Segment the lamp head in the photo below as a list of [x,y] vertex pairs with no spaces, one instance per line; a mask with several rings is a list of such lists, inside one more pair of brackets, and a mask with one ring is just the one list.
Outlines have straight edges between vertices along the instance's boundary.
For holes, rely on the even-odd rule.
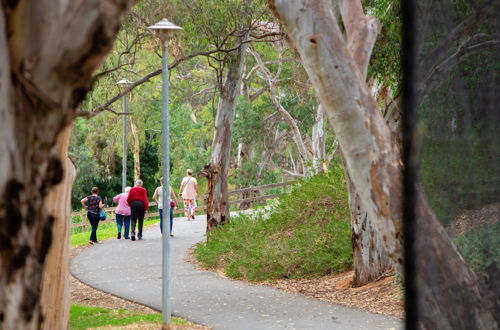
[[116,84],[120,87],[125,88],[129,86],[132,82],[131,82],[127,79],[123,79],[119,80]]
[[181,30],[182,28],[172,23],[168,20],[168,19],[164,18],[162,20],[158,22],[153,25],[147,28],[154,32],[153,33],[163,41],[167,41],[169,37],[173,31]]

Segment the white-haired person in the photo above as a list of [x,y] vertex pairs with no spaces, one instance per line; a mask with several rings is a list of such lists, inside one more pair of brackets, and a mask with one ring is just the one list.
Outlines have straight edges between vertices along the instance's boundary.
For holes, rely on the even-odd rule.
[[121,193],[113,197],[113,201],[119,204],[115,210],[117,230],[118,234],[117,235],[117,239],[121,239],[122,235],[122,228],[124,228],[124,238],[129,239],[130,222],[131,214],[131,210],[130,206],[127,201],[129,191],[131,190],[131,187],[126,187],[124,193]]
[[183,178],[180,189],[179,194],[182,196],[184,205],[184,211],[186,216],[188,220],[195,219],[195,215],[196,207],[195,201],[198,195],[198,189],[197,180],[192,175],[192,170],[187,168],[186,172],[187,176]]
[[127,199],[127,201],[131,208],[131,226],[130,230],[131,236],[131,240],[134,241],[136,240],[135,229],[137,224],[138,229],[137,236],[138,240],[142,240],[142,236],[144,217],[145,213],[148,209],[148,200],[147,193],[146,189],[142,187],[144,182],[141,180],[136,180],[135,185],[129,192]]

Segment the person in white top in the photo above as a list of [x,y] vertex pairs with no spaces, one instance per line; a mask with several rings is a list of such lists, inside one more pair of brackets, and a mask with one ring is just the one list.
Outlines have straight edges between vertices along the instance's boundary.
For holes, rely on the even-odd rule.
[[198,195],[198,189],[197,180],[192,176],[192,172],[191,168],[186,170],[187,176],[183,178],[180,189],[179,194],[183,199],[184,207],[184,211],[186,216],[188,220],[195,219],[195,215],[196,207],[195,201]]
[[[153,200],[157,203],[158,208],[160,217],[160,229],[162,234],[163,216],[163,178],[160,178],[160,180],[161,186],[160,186],[156,188],[153,196]],[[170,187],[170,210],[169,214],[170,220],[170,236],[174,237],[173,236],[172,232],[173,224],[173,209],[177,207],[178,203],[177,198],[171,186]]]

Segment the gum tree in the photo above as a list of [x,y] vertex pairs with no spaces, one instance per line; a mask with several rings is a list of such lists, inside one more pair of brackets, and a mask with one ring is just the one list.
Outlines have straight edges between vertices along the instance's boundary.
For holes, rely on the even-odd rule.
[[[301,57],[304,66],[324,107],[329,121],[334,130],[344,157],[347,171],[365,209],[382,239],[382,244],[393,262],[400,268],[403,262],[402,253],[403,236],[402,215],[402,165],[400,149],[367,86],[364,75],[376,34],[376,22],[364,15],[360,0],[339,1],[342,20],[346,29],[346,37],[342,34],[337,17],[333,13],[330,1],[304,0],[292,2],[283,0],[270,0],[270,7],[283,23]],[[419,191],[416,201],[416,215],[419,226],[416,250],[420,252],[417,262],[419,285],[419,306],[421,313],[420,323],[429,329],[494,329],[498,326],[494,317],[494,302],[489,301],[477,278],[460,255],[427,203],[424,194]]]
[[[46,258],[52,242],[66,252],[55,256],[57,266],[68,262],[67,244],[60,243],[68,238],[60,232],[54,237],[54,227],[69,217],[69,189],[58,188],[64,178],[68,180],[61,184],[65,187],[71,186],[71,173],[63,170],[67,165],[65,154],[69,137],[69,127],[76,115],[76,109],[91,86],[92,74],[110,49],[124,14],[132,4],[133,0],[45,1],[20,0],[16,1],[2,1],[0,7],[0,220],[0,329],[37,329],[42,327],[44,316],[41,307],[41,292],[42,274],[46,266]],[[45,274],[51,281],[64,283],[60,273],[54,269],[55,278],[51,278],[50,272]],[[62,297],[58,297],[61,304],[67,303]],[[66,210],[63,215],[56,208]]]

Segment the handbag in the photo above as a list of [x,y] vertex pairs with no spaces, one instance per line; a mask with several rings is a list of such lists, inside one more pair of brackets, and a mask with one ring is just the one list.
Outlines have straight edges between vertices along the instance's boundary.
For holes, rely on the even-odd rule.
[[176,206],[175,202],[174,201],[170,201],[170,207],[173,208]]
[[101,209],[99,213],[100,220],[102,221],[106,220],[106,213],[104,209]]

